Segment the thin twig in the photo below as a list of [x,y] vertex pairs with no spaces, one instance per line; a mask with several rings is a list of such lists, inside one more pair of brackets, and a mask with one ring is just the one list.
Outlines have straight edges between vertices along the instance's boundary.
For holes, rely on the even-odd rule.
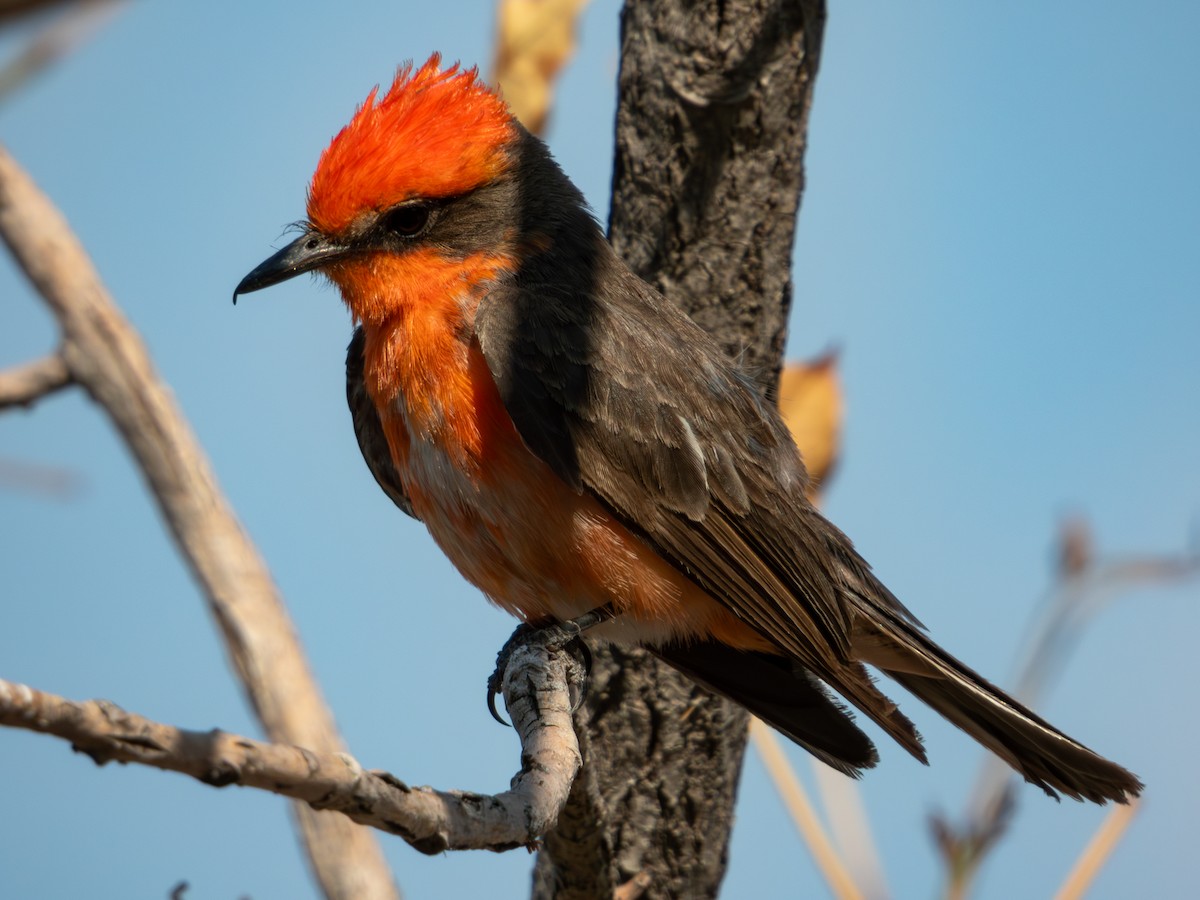
[[24,18],[42,14],[56,7],[65,6],[76,0],[0,0],[0,28],[4,28]]
[[66,468],[0,457],[0,490],[17,490],[49,497],[59,500],[72,500],[80,494],[84,484],[82,476],[76,471]]
[[[57,60],[65,56],[98,30],[124,4],[119,0],[81,0],[67,6],[32,38],[16,57],[0,68],[0,103],[32,78]],[[0,23],[10,18],[11,10],[0,8]]]
[[74,383],[72,377],[60,354],[56,353],[34,361],[0,372],[0,411],[13,406],[29,408],[37,401]]
[[1083,897],[1103,865],[1108,859],[1122,838],[1139,809],[1141,801],[1133,797],[1128,804],[1118,804],[1114,805],[1078,859],[1055,896],[1055,900],[1079,900]]
[[[1175,583],[1200,573],[1200,554],[1194,550],[1175,556],[1137,557],[1097,563],[1086,523],[1076,518],[1062,523],[1059,538],[1059,579],[1032,628],[1015,682],[1014,696],[1032,707],[1058,674],[1092,618],[1125,590],[1142,585]],[[982,763],[962,825],[953,825],[942,815],[933,816],[932,827],[947,869],[946,898],[965,897],[984,859],[1003,834],[1015,808],[1012,771],[994,755]]]
[[[246,535],[220,489],[206,457],[167,387],[160,379],[139,336],[115,305],[66,221],[7,152],[0,148],[0,234],[20,267],[54,314],[62,333],[61,356],[72,376],[105,411],[133,456],[176,543],[201,588],[250,703],[271,740],[331,755],[345,749],[305,658],[281,596],[260,554]],[[294,807],[312,868],[326,897],[395,899],[399,897],[381,850],[371,835],[340,817],[320,816],[304,804]]]
[[[1200,554],[1193,552],[1175,557],[1137,557],[1096,564],[1090,562],[1083,568],[1065,575],[1045,605],[1029,640],[1024,643],[1026,650],[1014,682],[1013,695],[1024,703],[1035,706],[1066,663],[1089,622],[1121,593],[1134,587],[1177,582],[1196,575],[1200,570]],[[985,762],[976,783],[969,807],[968,820],[979,826],[987,821],[1001,805],[1000,795],[1013,776],[1011,770],[996,757],[991,756]],[[1077,541],[1076,524],[1065,528],[1060,540],[1064,544]]]
[[858,888],[867,900],[880,900],[891,895],[858,782],[813,757],[810,762],[818,794],[827,819],[834,844]]
[[582,668],[568,653],[554,653],[542,647],[521,645],[510,656],[504,682],[505,699],[521,742],[523,767],[508,791],[492,796],[408,786],[389,773],[367,771],[349,754],[312,751],[295,745],[265,743],[220,731],[188,731],[155,722],[100,700],[77,702],[0,679],[0,724],[62,737],[99,764],[110,762],[133,763],[184,773],[214,787],[233,785],[264,790],[298,800],[315,810],[337,811],[358,823],[398,835],[419,851],[432,854],[454,849],[502,850],[529,845],[554,826],[582,760],[573,728],[569,683],[583,678]]
[[834,897],[844,900],[862,900],[863,894],[834,848],[819,819],[801,783],[788,763],[778,741],[768,727],[756,718],[752,718],[750,729],[751,739],[804,841]]

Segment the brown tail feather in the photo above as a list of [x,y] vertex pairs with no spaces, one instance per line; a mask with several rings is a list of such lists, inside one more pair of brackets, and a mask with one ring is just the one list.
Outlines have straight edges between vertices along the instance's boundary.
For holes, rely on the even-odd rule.
[[894,702],[879,690],[873,677],[861,662],[843,664],[839,669],[823,673],[821,677],[839,694],[881,727],[902,747],[923,764],[928,764],[922,738],[911,721],[899,709]]
[[[887,640],[881,643],[875,634],[865,641],[862,656],[1006,762],[1029,781],[1057,798],[1058,793],[1099,803],[1110,801],[1125,802],[1143,790],[1138,777],[1065,735],[952,656],[909,623],[890,616],[878,626]],[[878,654],[878,648],[886,643],[886,653]]]

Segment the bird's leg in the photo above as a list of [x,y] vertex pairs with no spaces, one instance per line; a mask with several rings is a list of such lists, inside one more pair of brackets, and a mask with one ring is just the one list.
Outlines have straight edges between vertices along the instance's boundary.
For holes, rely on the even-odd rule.
[[495,704],[495,697],[502,692],[503,678],[512,652],[519,646],[537,645],[554,652],[569,650],[583,669],[582,683],[578,698],[573,702],[573,709],[578,709],[586,699],[588,682],[592,664],[591,652],[582,636],[584,632],[615,617],[615,613],[610,604],[605,604],[574,619],[542,626],[535,626],[524,623],[519,625],[497,655],[496,668],[487,681],[487,705],[492,717],[502,724],[509,725],[498,713]]

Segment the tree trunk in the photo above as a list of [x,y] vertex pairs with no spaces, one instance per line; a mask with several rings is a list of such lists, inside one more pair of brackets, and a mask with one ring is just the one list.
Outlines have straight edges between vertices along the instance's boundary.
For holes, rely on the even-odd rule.
[[[825,21],[825,0],[627,0],[621,23],[622,48],[610,238],[628,264],[711,332],[772,397],[776,389],[791,299],[790,261],[803,175],[806,128]],[[589,699],[576,718],[585,765],[555,830],[546,836],[534,870],[534,898],[611,898],[615,889],[636,877],[646,887],[642,897],[708,898],[717,894],[727,865],[728,843],[747,732],[747,714],[734,704],[714,696],[639,649],[596,648]]]

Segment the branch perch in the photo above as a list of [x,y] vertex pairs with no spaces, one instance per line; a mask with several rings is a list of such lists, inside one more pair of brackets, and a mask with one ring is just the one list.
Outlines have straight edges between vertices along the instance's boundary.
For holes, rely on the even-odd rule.
[[[130,450],[179,549],[202,590],[250,704],[271,739],[332,755],[345,749],[303,653],[280,594],[264,562],[222,494],[207,459],[165,384],[159,379],[144,344],[108,294],[84,250],[57,209],[0,146],[0,234],[18,264],[55,316],[62,333],[61,359],[71,377],[102,407]],[[381,851],[371,835],[340,818],[316,814],[308,806],[296,805],[295,810],[310,863],[326,897],[352,900],[396,900],[398,894]]]
[[504,698],[522,744],[522,767],[509,790],[494,796],[409,786],[387,772],[367,771],[348,753],[317,752],[294,745],[262,742],[221,731],[187,731],[147,719],[102,700],[77,702],[0,679],[0,724],[61,737],[101,765],[109,762],[134,763],[186,774],[214,787],[237,785],[276,793],[307,804],[311,809],[338,811],[355,822],[399,836],[420,852],[435,854],[448,850],[483,849],[499,851],[530,845],[554,826],[582,762],[572,722],[571,688],[578,690],[586,674],[570,654],[524,644],[514,647],[503,683]]

